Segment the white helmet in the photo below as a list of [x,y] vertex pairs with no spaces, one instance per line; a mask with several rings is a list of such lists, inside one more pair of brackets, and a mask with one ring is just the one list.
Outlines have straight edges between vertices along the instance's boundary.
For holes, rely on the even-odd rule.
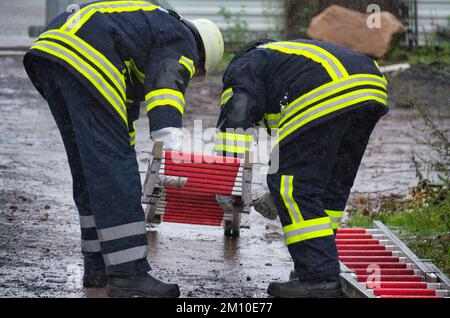
[[207,19],[196,19],[190,21],[196,28],[200,36],[203,43],[205,54],[205,69],[207,73],[210,70],[222,60],[224,51],[224,43],[223,38],[221,32],[215,23]]

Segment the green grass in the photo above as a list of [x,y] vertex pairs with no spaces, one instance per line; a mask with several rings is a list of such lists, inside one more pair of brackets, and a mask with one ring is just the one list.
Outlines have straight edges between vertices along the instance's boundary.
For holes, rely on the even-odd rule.
[[446,41],[437,45],[428,45],[422,46],[412,51],[403,48],[397,47],[391,50],[386,56],[382,64],[386,62],[388,63],[408,61],[412,64],[430,64],[435,62],[439,62],[443,63],[450,64],[450,41]]
[[428,185],[429,188],[423,189],[414,193],[412,198],[407,199],[400,203],[394,202],[390,199],[382,203],[379,213],[368,213],[367,207],[362,206],[357,208],[350,214],[350,218],[346,225],[356,227],[371,227],[373,220],[380,220],[389,227],[393,228],[399,236],[419,258],[430,259],[449,276],[450,274],[450,195],[448,187],[432,187]]

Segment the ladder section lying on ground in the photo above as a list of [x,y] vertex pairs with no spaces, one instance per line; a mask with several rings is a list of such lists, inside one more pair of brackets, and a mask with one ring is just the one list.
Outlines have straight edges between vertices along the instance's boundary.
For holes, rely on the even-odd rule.
[[348,297],[385,298],[442,298],[450,296],[450,279],[444,274],[429,260],[421,260],[393,233],[381,221],[375,221],[372,229],[356,228],[342,228],[337,231],[336,240],[341,266],[341,278],[344,292]]
[[154,146],[152,159],[149,165],[143,191],[142,203],[147,205],[146,210],[147,219],[148,223],[170,222],[216,226],[224,226],[226,236],[238,236],[240,227],[240,213],[225,212],[217,202],[216,195],[232,197],[242,206],[242,213],[249,213],[251,208],[251,184],[252,174],[249,154],[247,153],[244,160],[236,158],[202,155],[202,154],[162,151],[162,143],[158,142]]

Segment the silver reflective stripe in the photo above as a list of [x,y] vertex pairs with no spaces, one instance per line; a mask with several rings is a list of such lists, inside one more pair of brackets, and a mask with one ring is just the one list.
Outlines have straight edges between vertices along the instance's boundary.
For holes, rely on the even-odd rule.
[[85,216],[80,215],[79,217],[80,219],[80,227],[83,228],[95,228],[96,226],[95,220],[93,215]]
[[353,95],[343,99],[338,100],[328,104],[323,105],[322,107],[319,107],[313,111],[298,118],[294,121],[292,122],[288,125],[281,128],[279,134],[280,136],[286,131],[295,126],[304,120],[305,120],[311,117],[328,109],[332,108],[341,104],[344,104],[353,100],[364,97],[377,97],[382,99],[386,99],[386,96],[373,92],[364,92],[362,93]]
[[82,240],[81,243],[81,247],[82,251],[87,252],[101,252],[100,243],[98,240]]
[[380,83],[386,85],[381,79],[375,79],[370,77],[355,78],[343,81],[320,90],[303,99],[296,103],[291,106],[288,106],[288,109],[284,112],[283,112],[281,116],[281,121],[285,118],[290,116],[291,114],[296,112],[303,107],[303,105],[312,100],[320,96],[338,89],[349,84],[357,83],[364,81],[371,81]]
[[78,23],[74,22],[77,21],[82,21],[84,17],[90,13],[91,11],[95,11],[99,9],[106,8],[118,8],[134,6],[143,7],[148,7],[153,6],[153,5],[149,3],[148,5],[144,4],[126,3],[124,4],[117,4],[101,5],[97,5],[89,6],[89,8],[85,8],[88,10],[83,10],[83,9],[79,12],[82,12],[76,17],[73,23],[66,28],[66,31],[70,31],[76,27],[77,27]]
[[106,265],[108,266],[121,264],[136,260],[147,258],[148,250],[147,244],[142,246],[140,246],[120,251],[107,254],[104,255],[104,260]]
[[278,126],[279,120],[276,120],[272,119],[270,120],[266,120],[267,124],[268,127],[271,128],[277,128]]
[[108,96],[114,100],[116,104],[120,107],[125,115],[127,114],[125,107],[122,102],[118,99],[116,97],[106,85],[102,81],[101,79],[88,68],[84,66],[81,62],[69,54],[55,46],[47,44],[48,43],[37,42],[35,45],[39,47],[40,46],[54,51],[68,58],[71,62],[75,64],[89,75],[91,80],[95,81],[108,95]]
[[182,61],[187,64],[187,65],[189,68],[189,72],[191,73],[191,77],[193,76],[195,72],[195,68],[193,62],[187,58],[183,56],[179,59]]
[[48,34],[50,35],[54,35],[59,36],[64,38],[70,42],[75,45],[75,49],[77,49],[77,46],[82,49],[85,53],[94,59],[95,59],[95,61],[103,66],[117,82],[118,85],[121,90],[121,94],[124,98],[126,89],[122,78],[121,78],[116,75],[117,69],[115,73],[114,71],[110,66],[97,56],[97,54],[80,42],[73,37],[67,35],[67,34],[60,32],[50,31],[43,34],[44,36]]
[[136,222],[117,226],[98,230],[98,234],[100,241],[104,242],[131,236],[143,234],[145,235],[146,231],[146,221],[139,221],[141,222]]
[[217,153],[223,154],[224,157],[228,157],[232,158],[235,157],[240,159],[244,159],[245,155],[245,153],[238,153],[227,151],[223,151],[219,150],[221,151],[217,151]]
[[317,56],[321,59],[326,61],[330,66],[336,74],[338,78],[340,78],[344,77],[344,75],[334,61],[332,60],[327,56],[321,52],[310,47],[304,46],[296,46],[283,43],[271,43],[270,46],[281,47],[282,47],[293,50],[302,51],[306,51],[313,54]]
[[233,91],[229,91],[231,92],[227,92],[226,94],[222,95],[221,100],[221,104],[224,104],[227,100],[227,99],[232,97],[233,95]]
[[332,223],[340,223],[341,219],[340,217],[330,217]]
[[180,98],[179,97],[172,94],[160,94],[162,95],[157,95],[152,97],[146,101],[146,105],[148,105],[156,101],[164,100],[169,99],[176,101],[178,103],[184,108],[185,104],[185,102]]
[[296,222],[297,223],[301,222],[296,211],[294,203],[291,199],[289,195],[290,188],[289,179],[292,177],[288,176],[287,176],[283,179],[285,179],[284,189],[284,193],[283,195],[285,199],[285,202],[288,202],[289,207],[292,215],[293,215]]
[[285,237],[287,238],[292,237],[298,235],[315,232],[317,231],[329,229],[332,229],[332,226],[329,222],[328,224],[324,224],[311,226],[299,229],[298,229],[285,233]]

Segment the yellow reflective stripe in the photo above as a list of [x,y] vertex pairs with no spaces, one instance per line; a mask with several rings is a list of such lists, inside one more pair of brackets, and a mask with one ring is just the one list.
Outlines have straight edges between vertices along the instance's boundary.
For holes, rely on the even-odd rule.
[[299,97],[288,105],[282,115],[279,125],[283,124],[291,115],[322,99],[350,88],[366,85],[378,86],[384,90],[386,90],[386,80],[378,76],[367,74],[358,74],[356,75],[352,75],[348,77],[336,80],[323,85]]
[[223,151],[233,153],[239,153],[243,154],[245,151],[250,149],[253,138],[252,135],[239,134],[231,133],[220,132],[216,134],[216,138],[214,150],[218,152]]
[[298,115],[289,121],[286,125],[279,129],[279,134],[275,144],[277,144],[291,133],[313,120],[344,108],[366,101],[374,100],[384,105],[387,105],[387,94],[378,90],[372,89],[362,89],[345,94],[323,102]]
[[261,47],[279,51],[288,54],[302,55],[316,62],[321,64],[326,70],[332,79],[333,80],[344,77],[349,76],[348,72],[346,70],[340,61],[333,55],[329,52],[322,48],[316,45],[303,43],[291,42],[278,42],[262,45]]
[[263,115],[266,122],[267,127],[271,129],[275,129],[278,128],[279,123],[281,115],[281,113],[273,113],[271,114],[267,113]]
[[104,55],[82,39],[73,34],[70,34],[56,30],[51,30],[42,34],[39,38],[49,38],[58,40],[68,45],[73,48],[77,52],[81,54],[100,69],[113,82],[121,94],[123,99],[126,100],[125,85],[125,79],[119,71]]
[[72,33],[76,33],[90,18],[94,14],[98,12],[104,13],[123,12],[129,12],[141,10],[146,11],[152,11],[157,9],[158,7],[151,4],[145,1],[109,1],[105,2],[100,2],[91,4],[86,6],[79,11],[72,15],[68,20],[60,29]]
[[190,73],[190,78],[192,78],[196,72],[193,60],[190,59],[184,56],[182,56],[179,61],[179,63],[186,67]]
[[182,115],[184,111],[185,101],[183,94],[181,92],[171,89],[159,89],[151,92],[147,94],[145,98],[145,102],[147,107],[147,113],[154,108],[160,106],[172,106],[176,108]]
[[251,135],[242,134],[228,133],[224,132],[220,132],[218,133],[217,134],[217,138],[223,139],[226,140],[239,141],[252,142],[253,138],[253,136]]
[[285,235],[285,240],[287,245],[310,239],[321,237],[329,236],[334,234],[330,218],[328,217],[318,218],[309,220],[305,220],[300,223],[296,223],[288,225],[283,228],[283,231]]
[[96,88],[109,102],[119,114],[126,124],[128,126],[125,104],[115,89],[113,89],[109,83],[93,68],[87,63],[81,59],[74,53],[66,48],[56,43],[43,40],[35,43],[31,48],[40,50],[55,56],[65,61],[73,67],[96,87]]
[[214,149],[214,151],[218,152],[222,152],[223,151],[231,153],[244,154],[244,152],[250,149],[247,147],[238,146],[225,144],[215,144]]
[[136,76],[139,81],[139,82],[143,84],[145,80],[145,74],[141,71],[138,68],[135,63],[133,59],[131,59],[129,60],[124,62],[130,73],[133,72]]
[[294,176],[288,176],[282,175],[280,185],[280,193],[283,200],[293,223],[299,223],[303,221],[303,218],[301,214],[297,203],[293,198],[293,182]]
[[325,211],[330,218],[332,223],[333,229],[335,229],[339,228],[342,216],[343,216],[344,211],[340,211],[330,210],[325,209]]
[[233,95],[233,89],[231,88],[229,88],[223,92],[221,96],[221,102],[220,104],[221,106],[227,102]]
[[129,132],[130,137],[132,137],[136,136],[136,131],[133,131]]

